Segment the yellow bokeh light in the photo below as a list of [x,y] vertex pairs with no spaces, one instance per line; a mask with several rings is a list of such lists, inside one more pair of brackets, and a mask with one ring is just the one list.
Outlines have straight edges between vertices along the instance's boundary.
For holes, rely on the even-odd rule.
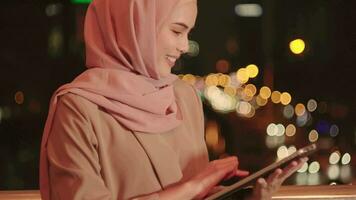
[[295,113],[297,116],[301,116],[305,114],[304,113],[306,112],[305,106],[303,104],[299,103],[295,106]]
[[280,99],[281,103],[281,104],[286,105],[287,105],[291,102],[292,98],[290,94],[287,92],[283,92],[281,95]]
[[192,85],[194,85],[196,81],[196,77],[194,75],[190,74],[187,74],[183,76],[182,79],[183,80]]
[[238,97],[238,98],[242,99],[245,94],[244,92],[244,88],[241,87],[237,87],[239,88],[236,88],[236,93]]
[[246,83],[249,79],[249,75],[246,69],[245,68],[241,68],[237,71],[236,75],[238,82],[242,84]]
[[19,104],[23,104],[24,100],[24,93],[21,91],[19,91],[15,93],[15,97],[14,98],[16,103]]
[[277,151],[277,155],[278,159],[282,159],[288,156],[288,148],[286,146],[282,146],[280,147],[279,147]]
[[272,102],[277,104],[278,103],[281,101],[281,93],[278,91],[274,91],[273,93],[272,91],[271,98]]
[[229,95],[233,97],[234,96],[236,95],[236,89],[234,87],[228,86],[224,88],[224,92]]
[[288,126],[287,124],[286,131],[286,135],[290,137],[294,136],[296,132],[296,128],[295,125],[291,124],[289,124]]
[[219,83],[218,75],[214,74],[211,74],[206,77],[205,82],[206,86],[217,86]]
[[251,96],[250,97],[255,95],[257,90],[255,86],[253,84],[249,84],[245,86],[244,92],[245,92],[247,96]]
[[221,75],[218,77],[219,82],[218,80],[218,83],[219,85],[225,87],[229,85],[230,85],[231,81],[231,78],[227,75],[223,75],[225,74]]
[[296,39],[292,41],[289,44],[290,49],[292,53],[297,54],[301,54],[305,49],[305,42],[301,39]]
[[207,126],[205,136],[206,142],[209,147],[210,147],[214,146],[218,144],[219,136],[219,129],[217,123],[214,121],[209,121],[207,124]]
[[317,131],[316,130],[312,130],[312,132],[311,130],[308,137],[310,142],[316,142],[318,139],[319,135]]
[[262,88],[261,86],[260,93],[260,97],[264,99],[268,99],[271,95],[271,91],[270,88],[266,87],[268,86],[263,86]]
[[292,147],[291,145],[288,149],[288,154],[290,155],[296,152],[297,151],[296,147],[292,145]]
[[258,106],[265,106],[267,104],[268,100],[263,98],[259,95],[256,97],[256,102]]
[[214,154],[219,155],[224,153],[225,151],[225,139],[223,137],[219,137],[218,139],[218,143],[215,145],[214,145],[212,149],[213,149]]
[[254,78],[258,75],[259,71],[258,67],[254,64],[251,64],[247,66],[246,69],[249,76],[249,78]]

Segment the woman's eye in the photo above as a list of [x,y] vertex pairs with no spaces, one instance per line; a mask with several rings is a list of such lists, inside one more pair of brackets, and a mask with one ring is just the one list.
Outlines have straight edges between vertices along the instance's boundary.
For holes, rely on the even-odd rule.
[[182,33],[178,31],[172,30],[173,33],[177,35],[181,35]]

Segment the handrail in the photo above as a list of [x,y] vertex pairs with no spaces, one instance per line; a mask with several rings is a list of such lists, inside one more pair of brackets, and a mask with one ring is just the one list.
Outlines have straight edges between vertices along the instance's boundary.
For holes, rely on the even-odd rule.
[[[320,186],[282,186],[278,192],[273,197],[273,199],[278,200],[293,200],[310,199],[314,200],[337,199],[343,200],[356,199],[356,185],[322,185]],[[0,191],[0,200],[41,200],[41,198],[38,190],[19,190],[15,191]]]

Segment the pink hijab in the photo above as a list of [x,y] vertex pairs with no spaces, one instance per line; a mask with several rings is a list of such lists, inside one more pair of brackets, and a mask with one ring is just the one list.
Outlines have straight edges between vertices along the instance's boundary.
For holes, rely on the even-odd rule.
[[40,161],[40,187],[42,199],[49,200],[48,160],[47,155],[47,143],[57,105],[58,97],[67,93],[73,93],[83,97],[104,108],[122,125],[131,130],[148,133],[160,133],[168,131],[178,126],[181,121],[175,98],[172,84],[177,78],[174,74],[164,77],[160,77],[156,66],[156,43],[157,31],[179,0],[94,0],[88,7],[85,23],[86,65],[89,68],[71,82],[59,88],[52,97],[42,139]]

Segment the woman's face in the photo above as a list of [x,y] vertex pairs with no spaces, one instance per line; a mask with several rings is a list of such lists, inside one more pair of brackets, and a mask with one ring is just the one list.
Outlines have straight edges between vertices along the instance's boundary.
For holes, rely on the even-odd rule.
[[158,65],[158,71],[160,76],[164,77],[169,74],[176,61],[182,54],[187,52],[189,48],[188,39],[188,35],[191,30],[194,26],[197,15],[197,0],[181,0],[175,8],[171,14],[158,30],[157,39],[157,55],[156,62]]

